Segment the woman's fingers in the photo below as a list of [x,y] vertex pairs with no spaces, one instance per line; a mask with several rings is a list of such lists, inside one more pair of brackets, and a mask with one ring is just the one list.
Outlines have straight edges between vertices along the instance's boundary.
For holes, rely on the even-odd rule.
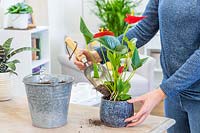
[[132,103],[143,102],[144,100],[143,96],[142,96],[128,100],[127,101],[128,103]]
[[148,112],[148,108],[145,103],[144,103],[146,99],[146,95],[144,95],[142,96],[128,100],[127,102],[132,103],[137,103],[138,102],[143,103],[143,105],[139,111],[138,113],[137,113],[133,116],[126,119],[125,122],[136,121],[137,121],[142,118],[142,116]]
[[159,103],[166,97],[163,91],[159,88],[160,89],[157,89],[153,91],[139,97],[134,99],[128,100],[127,102],[131,103],[142,102],[143,104],[141,108],[137,114],[131,117],[126,119],[125,122],[133,122],[127,125],[128,127],[131,126],[135,126],[141,124],[146,118],[150,113],[155,106]]
[[84,63],[81,62],[77,60],[75,60],[74,63],[80,70],[84,70],[85,68],[85,67]]
[[125,122],[136,121],[139,119],[141,119],[141,118],[144,114],[148,112],[146,107],[143,105],[141,109],[140,109],[138,113],[137,113],[133,116],[126,119]]
[[142,115],[138,120],[131,123],[126,126],[129,127],[136,126],[140,124],[146,119],[149,114],[147,113],[146,113]]
[[80,62],[82,61],[75,60],[74,63],[76,65],[79,67],[84,67],[85,66],[84,63]]

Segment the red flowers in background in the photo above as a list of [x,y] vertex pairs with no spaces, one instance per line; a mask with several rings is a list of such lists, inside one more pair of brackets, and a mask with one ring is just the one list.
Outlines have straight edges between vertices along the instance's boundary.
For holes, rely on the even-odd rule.
[[114,36],[114,33],[106,29],[102,28],[100,28],[99,32],[95,34],[94,33],[94,38],[96,38],[108,35],[109,36]]
[[129,24],[133,24],[138,22],[147,17],[145,16],[133,16],[129,14],[128,14],[126,18],[125,17],[125,22],[127,22]]
[[[129,24],[133,24],[138,22],[147,17],[145,16],[135,16],[128,14],[127,15],[126,19],[125,17],[125,22],[127,22]],[[105,36],[114,36],[114,33],[110,31],[109,30],[104,28],[100,28],[98,33],[94,34],[94,36],[92,37],[97,38]]]
[[124,70],[124,66],[122,66],[118,68],[118,73],[121,74],[122,74]]

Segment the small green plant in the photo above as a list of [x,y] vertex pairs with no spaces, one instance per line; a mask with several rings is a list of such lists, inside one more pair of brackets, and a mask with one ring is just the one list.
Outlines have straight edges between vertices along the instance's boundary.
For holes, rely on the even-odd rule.
[[127,23],[124,22],[124,20],[126,16],[126,14],[130,14],[133,9],[140,3],[140,0],[137,2],[132,1],[134,0],[97,0],[93,1],[95,2],[96,9],[94,9],[94,11],[95,15],[104,23],[100,26],[106,28],[115,33],[115,36],[118,36],[122,34],[125,30],[127,26]]
[[38,49],[29,47],[24,47],[14,50],[15,49],[11,48],[11,45],[13,38],[10,38],[4,42],[3,45],[0,45],[0,73],[4,73],[9,72],[13,73],[17,75],[16,71],[15,73],[16,68],[16,64],[19,63],[20,63],[20,61],[16,59],[11,61],[11,57],[12,57],[17,54],[25,51],[39,51]]
[[32,14],[33,12],[32,7],[27,4],[22,2],[23,3],[18,3],[14,5],[13,5],[6,10],[8,10],[6,14],[9,14],[7,13],[12,14]]
[[[127,23],[127,27],[124,31],[124,36],[121,42],[119,41],[117,37],[114,36],[114,33],[106,29],[103,29],[94,35],[90,32],[82,18],[81,17],[80,25],[80,29],[85,38],[86,42],[86,44],[90,44],[90,43],[95,41],[100,43],[100,47],[102,51],[103,57],[104,62],[106,62],[105,56],[102,47],[106,48],[107,53],[106,53],[109,60],[111,64],[112,69],[110,71],[108,67],[107,65],[107,68],[108,73],[106,79],[106,81],[102,80],[102,84],[105,88],[104,89],[110,94],[106,94],[106,98],[111,100],[114,101],[125,101],[131,98],[131,97],[128,93],[131,86],[129,82],[134,75],[136,70],[142,66],[145,62],[147,58],[140,59],[137,47],[136,46],[136,39],[134,38],[130,40],[126,37],[126,33],[127,33],[129,28],[131,25],[136,23],[145,18],[146,17],[140,16],[134,16],[134,14],[127,14],[125,19],[123,20]],[[130,63],[133,69],[133,70],[129,76],[127,78],[126,73],[126,72]],[[125,60],[125,61],[122,65],[121,60]],[[97,86],[96,90],[101,92]],[[98,70],[94,69],[95,72],[98,73]],[[95,61],[94,64],[96,64]]]

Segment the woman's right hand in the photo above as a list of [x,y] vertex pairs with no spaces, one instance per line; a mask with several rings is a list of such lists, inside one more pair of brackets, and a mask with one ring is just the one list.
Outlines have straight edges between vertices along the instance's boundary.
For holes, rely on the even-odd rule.
[[[83,49],[80,54],[80,56],[83,55],[85,55],[89,64],[92,64],[94,60],[96,62],[101,62],[102,60],[98,53],[96,52],[98,51],[91,51],[84,49]],[[80,70],[84,70],[86,67],[83,62],[79,60],[76,58],[75,57],[74,63]]]

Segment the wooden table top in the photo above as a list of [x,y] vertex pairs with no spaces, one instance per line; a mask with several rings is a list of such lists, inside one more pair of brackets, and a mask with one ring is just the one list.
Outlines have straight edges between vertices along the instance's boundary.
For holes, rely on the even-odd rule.
[[99,118],[99,108],[97,107],[82,106],[80,105],[71,104],[69,108],[68,120],[68,124],[60,128],[50,129],[44,129],[33,127],[31,121],[27,100],[24,98],[16,98],[12,100],[5,102],[0,102],[0,132],[3,133],[68,133],[122,133],[157,133],[162,132],[169,128],[170,127],[175,124],[175,120],[163,117],[153,116],[152,115],[147,118],[144,123],[136,127],[126,128],[112,128],[101,125],[94,125],[93,121],[94,122],[98,122]]

